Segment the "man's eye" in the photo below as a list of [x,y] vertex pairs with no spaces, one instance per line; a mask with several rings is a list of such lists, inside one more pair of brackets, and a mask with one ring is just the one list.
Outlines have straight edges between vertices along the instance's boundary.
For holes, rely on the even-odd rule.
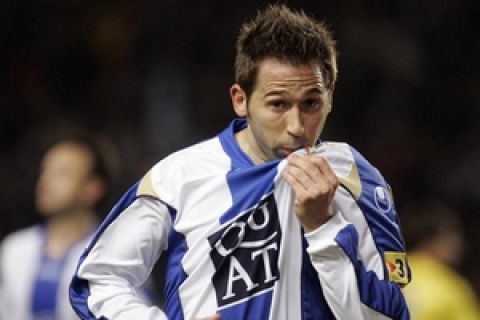
[[276,108],[286,108],[287,104],[283,101],[279,100],[280,101],[274,101],[270,102],[271,106],[275,107]]
[[320,107],[320,102],[316,99],[309,99],[305,101],[303,105],[304,105],[304,109],[309,110],[314,110]]

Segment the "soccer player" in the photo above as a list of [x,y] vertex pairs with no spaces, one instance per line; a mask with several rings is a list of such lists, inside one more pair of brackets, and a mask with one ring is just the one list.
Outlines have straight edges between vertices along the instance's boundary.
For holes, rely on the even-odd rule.
[[406,239],[410,249],[409,256],[410,263],[415,272],[414,280],[404,291],[412,318],[416,320],[445,320],[449,319],[462,320],[471,320],[480,319],[480,306],[473,287],[457,270],[464,253],[465,245],[465,240],[459,212],[449,204],[438,200],[433,200],[422,203],[417,203],[405,208],[411,217],[405,227]]
[[0,306],[2,311],[2,319],[78,319],[68,301],[68,287],[79,257],[98,224],[94,209],[96,205],[104,196],[108,177],[108,172],[99,148],[86,136],[75,135],[61,140],[49,148],[43,159],[35,193],[36,206],[46,223],[15,232],[7,237],[2,243],[1,260]]
[[[409,313],[400,288],[411,280],[403,241],[389,187],[379,172],[348,144],[323,142],[319,138],[331,109],[337,72],[335,43],[328,29],[321,23],[301,12],[291,10],[284,5],[273,5],[259,13],[255,19],[243,25],[238,38],[235,66],[235,81],[230,90],[233,107],[238,117],[226,129],[213,138],[174,153],[159,162],[121,198],[109,214],[82,256],[70,290],[71,302],[82,319],[381,319],[409,319]],[[167,260],[165,293],[166,302],[163,310],[143,305],[135,295],[135,288],[145,280],[159,258]]]
[[44,155],[36,187],[35,196],[36,207],[45,222],[16,232],[6,237],[1,246],[0,269],[0,319],[27,319],[36,320],[59,319],[63,320],[78,319],[68,300],[68,288],[79,258],[98,225],[98,219],[95,212],[98,204],[103,199],[110,180],[111,167],[107,150],[89,134],[81,132],[62,137],[51,146]]

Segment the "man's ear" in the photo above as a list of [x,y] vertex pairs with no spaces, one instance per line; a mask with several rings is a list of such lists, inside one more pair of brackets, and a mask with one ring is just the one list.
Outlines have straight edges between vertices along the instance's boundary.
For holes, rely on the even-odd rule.
[[247,98],[245,93],[243,89],[238,84],[234,84],[230,89],[230,94],[232,102],[233,107],[236,114],[240,117],[246,117],[247,115]]
[[329,107],[329,114],[332,110],[333,105],[334,91],[335,85],[336,84],[332,83],[329,88],[328,91],[328,100],[329,104],[328,109]]

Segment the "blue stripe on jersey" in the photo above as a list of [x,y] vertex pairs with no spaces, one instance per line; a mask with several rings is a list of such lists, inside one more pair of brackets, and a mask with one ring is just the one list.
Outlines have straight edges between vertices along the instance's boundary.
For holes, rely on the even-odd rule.
[[249,298],[248,303],[240,303],[229,307],[225,309],[220,310],[221,319],[269,319],[270,309],[272,298],[272,290],[269,291],[258,296]]
[[31,306],[33,319],[56,319],[56,309],[58,288],[60,279],[63,273],[63,269],[66,261],[65,256],[60,259],[52,259],[47,256],[46,252],[43,252],[40,264],[34,284],[32,299],[32,304]]
[[70,287],[70,300],[73,307],[77,314],[81,315],[82,319],[95,320],[107,320],[103,316],[98,319],[94,316],[92,312],[88,309],[87,300],[90,295],[90,291],[88,281],[82,279],[77,276],[78,268],[92,249],[104,231],[137,197],[137,190],[139,183],[137,182],[127,191],[113,208],[98,229],[92,240],[80,258],[75,275],[72,280]]
[[277,174],[277,170],[276,169],[279,161],[274,161],[255,166],[248,169],[242,169],[230,171],[226,176],[232,197],[232,205],[230,209],[220,217],[220,223],[224,223],[239,214],[259,203],[265,195],[269,194],[274,189],[274,179]]
[[[240,148],[235,138],[235,133],[246,127],[246,119],[235,119],[219,136],[222,147],[232,161],[231,170],[227,175],[227,180],[232,196],[232,206],[225,214],[220,217],[220,221],[222,224],[245,210],[250,208],[259,203],[263,196],[269,193],[273,190],[274,184],[273,180],[277,173],[276,168],[279,162],[279,160],[269,162],[255,166],[251,160]],[[246,168],[249,170],[241,170]]]
[[245,119],[236,119],[231,122],[229,126],[221,132],[218,136],[220,140],[223,150],[228,154],[231,159],[232,163],[232,168],[247,168],[255,166],[252,161],[239,147],[234,135],[237,132],[245,128],[247,124]]
[[[183,311],[178,289],[187,277],[187,275],[182,266],[182,260],[188,249],[187,243],[184,235],[178,232],[173,227],[169,233],[168,242],[168,246],[165,282],[165,312],[169,319],[173,319],[180,320],[184,319]],[[168,208],[172,217],[172,221],[174,221],[177,213],[173,208],[169,207]]]
[[318,319],[327,320],[336,320],[328,305],[324,297],[317,271],[313,267],[310,257],[305,248],[309,245],[303,237],[303,254],[301,280],[301,300],[302,320],[314,320]]
[[[393,201],[388,193],[388,186],[378,170],[371,165],[363,156],[358,153],[355,149],[351,148],[353,156],[357,165],[358,171],[362,185],[362,193],[357,203],[361,210],[364,214],[382,259],[384,258],[384,251],[388,251],[405,252],[405,247],[403,237],[399,228],[399,222]],[[379,201],[377,197],[380,190],[384,195],[383,201]],[[384,265],[384,273],[388,274],[385,264]]]
[[362,303],[374,310],[385,315],[391,319],[402,320],[409,320],[410,318],[408,309],[404,298],[398,285],[393,283],[388,280],[379,280],[375,272],[366,270],[362,262],[357,259],[358,241],[358,234],[354,226],[350,224],[340,231],[335,238],[336,241],[347,255],[351,261],[355,270],[360,296]]

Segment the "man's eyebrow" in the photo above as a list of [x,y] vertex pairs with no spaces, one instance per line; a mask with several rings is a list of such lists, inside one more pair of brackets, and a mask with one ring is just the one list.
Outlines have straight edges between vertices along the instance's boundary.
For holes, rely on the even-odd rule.
[[287,91],[283,90],[271,90],[273,91],[269,91],[263,95],[265,96],[263,97],[276,96],[281,95],[285,93]]
[[314,87],[309,89],[304,93],[305,95],[314,94],[320,94],[324,92],[324,90],[323,86],[321,87]]
[[[278,96],[283,95],[287,93],[288,95],[288,91],[286,90],[273,90],[269,91],[264,94],[264,98],[270,97],[273,96]],[[317,94],[322,94],[324,91],[323,85],[322,87],[313,87],[304,92],[304,95]]]

